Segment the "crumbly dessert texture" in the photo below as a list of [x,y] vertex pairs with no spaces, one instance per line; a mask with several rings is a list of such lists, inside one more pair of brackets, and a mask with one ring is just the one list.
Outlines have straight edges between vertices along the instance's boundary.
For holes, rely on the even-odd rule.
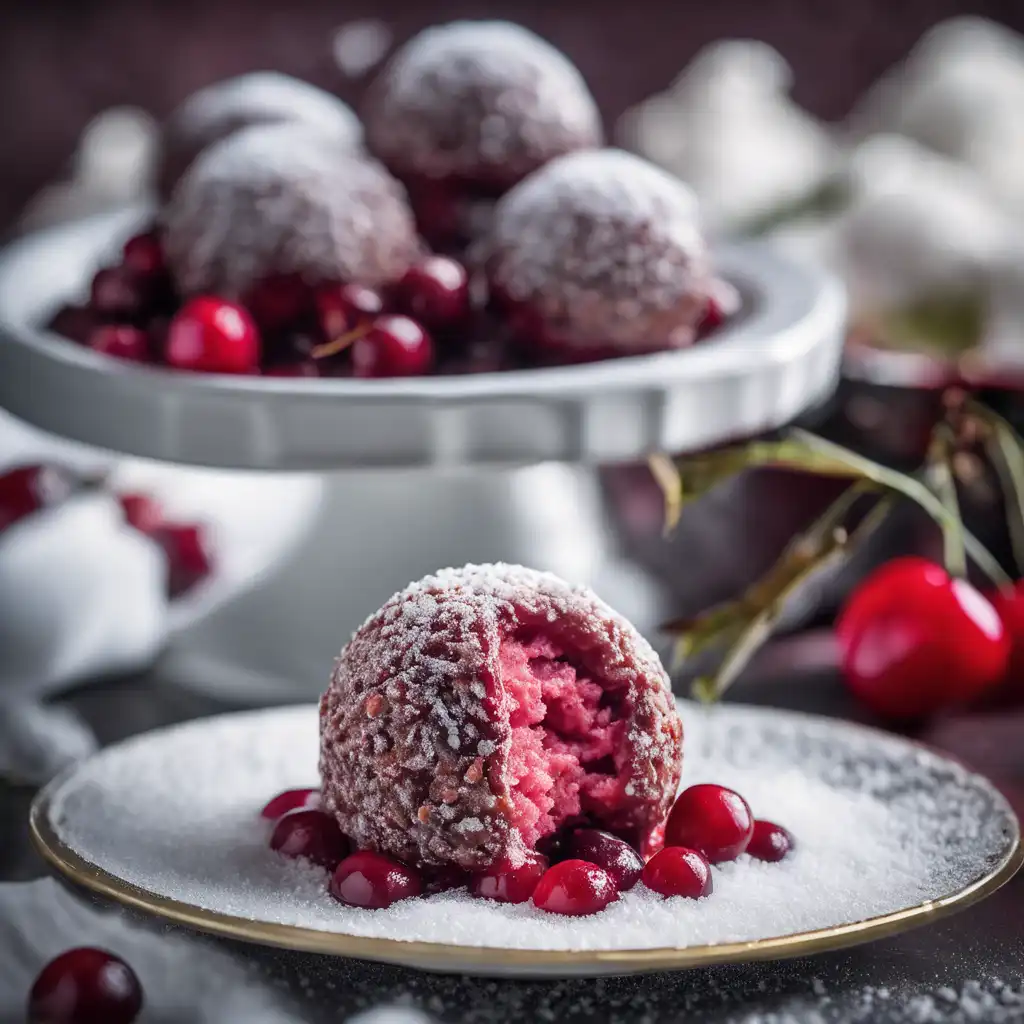
[[515,566],[487,565],[445,570],[399,592],[360,628],[338,658],[330,686],[321,702],[321,769],[324,805],[358,846],[385,852],[413,864],[478,870],[506,857],[515,864],[541,839],[567,821],[588,820],[638,840],[665,819],[680,778],[682,728],[666,675],[655,652],[633,627],[586,588],[571,586],[552,575]]
[[460,21],[428,29],[413,38],[392,58],[368,95],[365,116],[369,148],[401,176],[412,174],[434,179],[461,178],[510,185],[556,155],[601,144],[603,136],[599,113],[580,71],[559,51],[523,27],[500,21]]
[[415,225],[403,187],[378,164],[345,152],[343,147],[300,124],[256,126],[232,135],[204,152],[179,183],[163,212],[164,243],[169,266],[183,294],[212,293],[236,299],[264,278],[281,274],[298,274],[312,284],[327,281],[354,281],[378,287],[399,280],[421,251]]

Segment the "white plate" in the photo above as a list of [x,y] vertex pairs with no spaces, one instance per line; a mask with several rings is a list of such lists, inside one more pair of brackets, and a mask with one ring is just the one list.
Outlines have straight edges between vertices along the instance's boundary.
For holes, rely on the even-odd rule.
[[711,780],[734,786],[749,798],[756,814],[776,819],[794,831],[796,852],[777,865],[742,859],[715,869],[715,893],[704,901],[660,900],[639,886],[594,918],[559,918],[527,905],[511,907],[469,898],[464,892],[402,902],[386,911],[369,912],[343,907],[325,895],[326,873],[270,852],[260,806],[283,788],[315,784],[318,739],[316,708],[301,707],[223,716],[145,735],[107,750],[44,789],[33,807],[34,837],[53,866],[77,883],[128,905],[207,932],[265,944],[433,969],[491,975],[567,976],[613,974],[804,954],[841,947],[911,927],[984,897],[1013,875],[1021,860],[1018,823],[1007,803],[987,781],[919,745],[851,724],[774,710],[725,706],[708,711],[682,706],[687,735],[683,784]]
[[634,459],[654,450],[688,451],[781,426],[829,395],[836,385],[846,305],[839,282],[755,244],[726,248],[717,254],[718,269],[741,290],[744,309],[715,338],[690,350],[571,367],[477,375],[377,381],[272,379],[183,374],[119,363],[52,334],[41,327],[63,301],[82,296],[89,276],[141,217],[136,210],[45,231],[15,244],[0,260],[0,405],[52,432],[125,453],[181,463],[271,470],[349,467],[536,463],[541,461],[604,462]]

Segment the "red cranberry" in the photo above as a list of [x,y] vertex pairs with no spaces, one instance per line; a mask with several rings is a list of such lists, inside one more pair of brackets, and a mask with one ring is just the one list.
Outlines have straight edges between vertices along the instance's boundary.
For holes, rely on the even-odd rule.
[[710,895],[714,889],[709,861],[699,851],[676,846],[668,846],[655,855],[644,867],[642,879],[647,888],[665,897],[679,896],[694,899]]
[[149,337],[145,331],[132,326],[108,324],[97,326],[90,336],[88,344],[92,350],[105,355],[133,362],[148,362],[150,357]]
[[255,372],[259,366],[261,345],[259,332],[249,313],[241,305],[211,296],[205,296],[190,300],[172,320],[168,332],[165,357],[168,364],[178,369],[213,373],[244,374]]
[[152,534],[163,522],[163,512],[158,502],[150,496],[136,493],[118,495],[118,499],[123,511],[126,523],[145,534]]
[[54,316],[49,326],[52,331],[64,337],[83,345],[87,343],[97,323],[96,315],[90,308],[78,306],[64,305]]
[[334,818],[319,809],[294,809],[280,817],[273,830],[270,840],[270,848],[289,858],[304,858],[332,872],[349,853],[349,844]]
[[137,1019],[143,1003],[142,990],[137,976],[123,960],[101,949],[82,947],[69,950],[49,962],[37,977],[30,991],[27,1014],[29,1024],[130,1024]]
[[339,864],[330,881],[329,890],[333,897],[346,905],[368,909],[383,909],[402,899],[419,896],[422,891],[421,879],[417,873],[403,864],[384,855],[369,851],[360,851],[348,857]]
[[0,532],[25,517],[39,510],[59,504],[69,497],[75,487],[75,476],[67,470],[51,466],[29,465],[12,469],[0,475]]
[[137,276],[125,267],[99,269],[92,281],[90,304],[93,311],[103,317],[111,319],[133,319],[143,312],[147,299],[144,288]]
[[305,360],[279,364],[265,368],[262,375],[272,377],[295,378],[316,378],[321,375],[319,365],[314,360]]
[[313,291],[297,274],[283,274],[266,278],[247,292],[243,299],[243,303],[261,330],[267,333],[280,331],[301,322],[311,314],[313,309]]
[[200,526],[192,524],[165,524],[154,532],[153,537],[163,549],[168,561],[168,592],[170,597],[175,598],[185,593],[208,576],[212,570],[213,563],[204,531]]
[[629,890],[639,881],[645,864],[637,852],[626,842],[606,832],[594,829],[581,829],[576,831],[569,837],[568,848],[570,856],[596,864],[603,869],[611,876],[620,892]]
[[765,820],[756,820],[754,824],[754,830],[746,851],[751,856],[757,859],[770,862],[776,862],[782,860],[791,850],[793,846],[793,839],[789,832],[780,826]]
[[870,574],[853,592],[839,618],[837,628],[844,679],[852,692],[879,716],[894,719],[914,719],[974,698],[1002,680],[1009,658],[1010,640],[995,607],[967,581],[951,577],[942,567],[919,557],[902,557],[889,562]]
[[457,327],[466,320],[470,307],[468,276],[462,264],[446,256],[431,255],[409,269],[397,288],[396,297],[399,310],[431,330],[442,331]]
[[724,787],[712,784],[690,786],[679,795],[669,815],[665,830],[665,847],[684,847],[697,850],[713,864],[734,859],[746,850],[753,831],[753,817],[748,804],[740,795]]
[[374,378],[421,375],[428,372],[433,362],[433,346],[430,337],[420,325],[408,317],[397,315],[385,315],[377,318],[369,332],[352,344],[352,358],[355,377]]
[[262,809],[261,816],[267,819],[276,820],[291,811],[299,809],[317,809],[320,805],[320,794],[318,789],[291,789],[280,793],[269,801]]
[[526,903],[531,897],[540,879],[548,868],[548,863],[545,858],[530,852],[522,864],[514,866],[507,861],[500,861],[483,872],[474,875],[469,882],[469,891],[474,896],[514,904]]
[[352,330],[364,321],[373,319],[383,312],[383,302],[379,293],[370,288],[354,284],[321,286],[315,297],[320,328],[325,338],[333,340]]
[[125,243],[123,249],[123,265],[139,277],[150,278],[161,276],[166,270],[164,253],[158,234],[153,230],[133,236]]
[[571,916],[584,916],[599,912],[618,898],[618,891],[612,877],[601,867],[583,860],[572,859],[558,863],[547,870],[538,883],[533,895],[533,902],[539,908],[548,912]]

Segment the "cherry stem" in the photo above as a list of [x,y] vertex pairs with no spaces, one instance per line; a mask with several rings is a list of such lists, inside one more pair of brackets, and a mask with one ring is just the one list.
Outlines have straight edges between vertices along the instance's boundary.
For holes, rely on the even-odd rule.
[[372,325],[369,321],[364,321],[357,327],[335,338],[312,349],[310,355],[313,360],[326,358],[340,353],[369,332]]
[[930,443],[927,458],[927,472],[934,490],[949,515],[948,526],[943,528],[944,561],[947,572],[953,577],[964,578],[967,574],[967,559],[964,534],[953,467],[953,459],[956,448],[956,439],[949,423],[941,420],[936,426]]

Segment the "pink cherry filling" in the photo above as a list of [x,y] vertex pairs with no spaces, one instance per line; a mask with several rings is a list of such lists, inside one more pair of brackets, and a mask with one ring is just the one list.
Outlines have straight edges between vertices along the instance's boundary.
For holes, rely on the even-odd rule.
[[505,691],[513,705],[510,712],[512,743],[508,758],[511,786],[512,820],[528,848],[566,824],[591,820],[600,822],[620,806],[625,796],[624,723],[619,719],[619,696],[595,680],[582,665],[576,664],[549,638],[536,634],[504,639],[498,658]]

